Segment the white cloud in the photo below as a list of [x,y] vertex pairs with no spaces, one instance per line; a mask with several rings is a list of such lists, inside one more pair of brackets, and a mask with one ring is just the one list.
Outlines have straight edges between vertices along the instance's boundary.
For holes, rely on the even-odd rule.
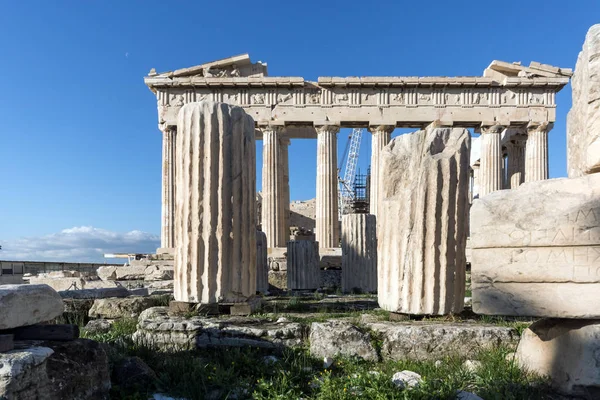
[[102,255],[106,253],[154,253],[160,244],[160,236],[136,230],[125,233],[119,233],[92,227],[73,227],[50,235],[39,237],[29,237],[1,242],[0,259],[9,260],[42,261],[89,262],[96,262],[103,263],[107,261]]

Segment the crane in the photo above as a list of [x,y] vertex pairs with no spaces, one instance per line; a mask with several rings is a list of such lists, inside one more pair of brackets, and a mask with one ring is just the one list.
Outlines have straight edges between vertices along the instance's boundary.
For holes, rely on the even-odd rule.
[[[363,132],[363,128],[354,128],[349,138],[339,167],[338,168],[338,207],[339,219],[348,212],[350,202],[354,199],[355,195],[353,186],[356,172],[360,148],[360,144]],[[343,177],[342,176],[342,165],[346,159]]]

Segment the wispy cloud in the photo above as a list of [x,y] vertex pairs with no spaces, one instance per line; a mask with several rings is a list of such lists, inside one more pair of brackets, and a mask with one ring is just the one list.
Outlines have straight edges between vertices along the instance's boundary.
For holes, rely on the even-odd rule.
[[160,236],[136,230],[124,233],[120,233],[92,227],[73,227],[50,235],[38,237],[29,237],[1,242],[0,259],[7,260],[90,262],[98,262],[102,263],[106,261],[102,255],[106,253],[153,253],[160,244]]

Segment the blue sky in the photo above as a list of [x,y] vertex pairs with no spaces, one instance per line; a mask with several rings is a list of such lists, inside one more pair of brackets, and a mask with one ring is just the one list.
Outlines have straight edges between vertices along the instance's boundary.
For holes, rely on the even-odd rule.
[[[318,76],[395,75],[480,75],[493,59],[528,63],[532,60],[564,67],[573,67],[589,26],[600,21],[600,1],[594,0],[528,2],[507,0],[503,2],[465,1],[320,1],[295,2],[279,1],[177,1],[20,1],[4,2],[0,14],[0,75],[4,79],[0,101],[0,158],[1,162],[0,231],[0,259],[10,257],[10,245],[25,240],[40,242],[88,227],[87,232],[114,232],[120,244],[123,235],[136,231],[144,233],[144,244],[131,251],[149,251],[160,231],[161,135],[157,128],[156,99],[142,82],[151,67],[161,71],[185,67],[246,52],[255,60],[267,62],[271,76],[299,76],[315,80]],[[290,149],[291,199],[307,199],[315,196],[316,140],[293,140]],[[566,115],[571,103],[570,85],[557,95],[558,120],[550,137],[550,175],[554,177],[566,176]],[[368,133],[363,140],[359,167],[365,171],[369,163],[370,139]],[[343,153],[347,132],[339,134],[339,153]],[[94,249],[110,251],[114,243],[96,244]],[[48,257],[46,253],[20,252],[19,256]],[[258,145],[258,171],[260,175],[261,149]]]

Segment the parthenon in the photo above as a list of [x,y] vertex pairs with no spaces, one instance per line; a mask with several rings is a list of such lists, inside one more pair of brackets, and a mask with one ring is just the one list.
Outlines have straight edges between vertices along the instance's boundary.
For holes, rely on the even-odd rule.
[[289,207],[290,201],[288,157],[290,138],[317,138],[316,216],[316,238],[321,248],[339,247],[337,145],[337,134],[342,127],[366,127],[372,135],[370,205],[370,213],[376,215],[379,183],[378,168],[381,149],[388,143],[394,128],[434,126],[472,128],[481,133],[479,157],[471,160],[473,178],[480,196],[504,188],[515,188],[523,182],[548,179],[548,135],[556,118],[555,96],[569,81],[573,71],[534,62],[527,67],[517,63],[493,61],[479,77],[319,77],[316,82],[299,77],[269,77],[266,63],[254,62],[245,54],[192,67],[161,73],[152,70],[145,80],[146,85],[156,94],[158,107],[158,125],[163,134],[163,157],[161,248],[174,248],[175,141],[178,113],[183,105],[206,99],[241,106],[256,122],[256,138],[263,140],[263,185],[262,228],[266,235],[268,248],[285,247],[289,230]]

